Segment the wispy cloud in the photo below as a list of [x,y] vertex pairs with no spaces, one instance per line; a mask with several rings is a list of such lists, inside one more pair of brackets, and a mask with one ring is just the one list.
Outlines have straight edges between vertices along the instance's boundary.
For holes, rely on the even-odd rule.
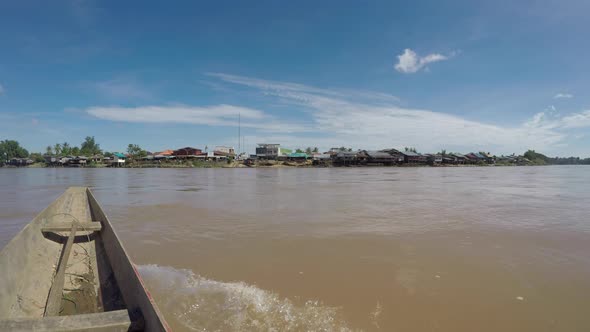
[[272,98],[278,98],[307,108],[312,117],[312,125],[310,133],[303,135],[278,136],[274,135],[257,135],[258,139],[268,138],[281,143],[295,146],[307,145],[318,145],[325,148],[335,144],[357,147],[375,148],[413,146],[426,150],[435,151],[441,148],[460,150],[479,149],[494,150],[500,153],[518,152],[530,148],[548,148],[561,142],[566,138],[566,134],[556,128],[532,125],[528,122],[518,125],[506,127],[469,120],[454,115],[433,111],[400,107],[395,102],[376,105],[348,95],[341,95],[331,90],[284,82],[276,82],[232,75],[216,74],[217,77],[226,82],[251,87]]
[[429,54],[425,56],[419,56],[417,53],[410,49],[405,49],[403,53],[397,56],[398,60],[394,67],[397,71],[404,73],[413,73],[417,72],[422,69],[429,64],[442,61],[449,59],[457,53],[455,51],[449,55],[445,55],[437,53]]
[[560,116],[556,114],[552,114],[550,111],[544,112],[540,112],[534,115],[532,119],[526,123],[526,126],[534,128],[553,130],[562,130],[578,128],[585,128],[590,127],[590,110],[586,110],[580,112],[572,113],[565,116]]
[[166,123],[189,124],[213,126],[217,126],[236,127],[240,125],[245,128],[252,128],[269,132],[277,131],[292,132],[302,132],[308,130],[306,125],[294,123],[280,123],[273,117],[266,114],[262,111],[250,108],[223,104],[219,105],[205,106],[169,105],[171,106],[150,106],[128,107],[115,106],[99,107],[92,107],[84,110],[90,115],[100,119],[121,122],[162,124]]
[[579,113],[575,113],[562,117],[559,121],[561,125],[561,128],[583,128],[590,127],[590,110],[586,110]]
[[314,95],[323,95],[338,98],[354,98],[363,100],[374,103],[385,102],[398,102],[400,99],[396,96],[387,93],[370,91],[346,89],[327,89],[314,87],[302,84],[286,82],[266,80],[241,76],[222,73],[207,73],[206,75],[217,78],[223,81],[258,89],[266,92],[267,94],[280,96],[282,95],[294,97],[294,93],[302,93]]
[[212,125],[237,125],[239,113],[244,119],[260,119],[265,116],[263,112],[258,110],[242,107],[238,107],[230,105],[220,105],[205,107],[199,107],[179,105],[177,106],[156,106],[122,107],[115,106],[107,107],[92,107],[87,109],[87,113],[96,117],[107,120],[126,122],[171,123],[182,123]]
[[[234,127],[238,125],[237,116],[241,115],[241,127],[250,129],[248,141],[252,144],[267,141],[277,142],[291,147],[314,146],[325,148],[344,145],[355,148],[376,148],[412,146],[424,151],[436,151],[443,149],[465,152],[475,150],[493,151],[497,153],[521,152],[530,148],[547,151],[566,143],[571,128],[590,127],[590,111],[561,116],[550,114],[550,110],[538,114],[523,123],[505,126],[466,119],[456,115],[429,110],[404,107],[400,106],[396,97],[386,94],[367,92],[346,93],[338,89],[329,89],[288,82],[274,81],[212,72],[209,76],[230,87],[240,86],[269,99],[264,109],[224,104],[204,106],[173,105],[129,107],[94,107],[84,110],[92,116],[111,121],[145,123],[176,123],[215,126],[227,126]],[[293,105],[299,122],[288,120],[270,112],[277,102],[281,104]]]
[[147,99],[151,97],[151,93],[141,84],[134,79],[120,78],[98,82],[92,84],[93,88],[102,96],[112,99]]
[[574,97],[573,94],[567,93],[558,93],[552,98],[557,99],[569,99]]

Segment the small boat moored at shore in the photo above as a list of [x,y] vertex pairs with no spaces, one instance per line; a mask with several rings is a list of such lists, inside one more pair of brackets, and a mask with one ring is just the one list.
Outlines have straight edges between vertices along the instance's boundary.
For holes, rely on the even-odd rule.
[[84,187],[71,187],[36,217],[0,251],[0,331],[170,331],[168,326],[104,213],[90,190]]

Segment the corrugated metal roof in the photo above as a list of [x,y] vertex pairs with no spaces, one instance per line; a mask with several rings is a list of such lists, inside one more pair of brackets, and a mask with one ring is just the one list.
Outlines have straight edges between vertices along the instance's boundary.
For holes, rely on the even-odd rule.
[[124,154],[120,153],[113,153],[113,155],[118,157],[119,158],[126,158],[126,156]]
[[401,153],[407,156],[421,156],[420,154],[415,152],[409,151],[401,151]]
[[337,154],[338,157],[343,156],[357,156],[357,152],[347,151],[342,151]]
[[374,158],[392,158],[392,156],[388,153],[377,151],[365,151],[368,156]]

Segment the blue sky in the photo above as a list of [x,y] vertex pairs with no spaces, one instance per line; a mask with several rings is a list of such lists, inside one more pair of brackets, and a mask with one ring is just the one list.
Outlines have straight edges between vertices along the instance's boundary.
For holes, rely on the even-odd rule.
[[590,82],[590,29],[587,23],[589,1],[416,1],[296,1],[216,2],[182,1],[171,3],[147,1],[22,1],[0,2],[0,139],[15,139],[32,151],[43,151],[45,146],[59,142],[80,143],[86,135],[94,136],[104,149],[121,152],[131,142],[152,151],[189,146],[238,145],[238,113],[246,150],[251,153],[256,143],[277,142],[292,148],[345,146],[367,149],[412,146],[421,151],[490,151],[498,154],[521,153],[530,148],[557,156],[590,156],[590,98],[587,92]]

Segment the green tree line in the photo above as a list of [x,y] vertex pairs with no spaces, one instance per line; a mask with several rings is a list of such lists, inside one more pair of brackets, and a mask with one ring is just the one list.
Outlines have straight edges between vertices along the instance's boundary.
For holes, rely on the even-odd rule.
[[546,155],[539,153],[534,150],[528,150],[522,155],[534,164],[545,165],[590,165],[590,158],[568,157],[562,158],[564,157],[547,157]]
[[4,164],[11,159],[16,158],[29,158],[29,152],[24,148],[20,146],[19,142],[12,140],[2,140],[0,143],[0,165]]
[[89,136],[81,143],[80,147],[76,146],[71,146],[68,142],[58,143],[46,147],[45,154],[48,155],[60,157],[61,156],[90,156],[102,154],[102,151],[99,144],[96,143],[94,136]]
[[318,153],[319,151],[320,150],[316,147],[312,148],[313,147],[308,147],[304,150],[299,148],[294,152],[299,153],[307,153],[305,154],[311,155],[313,153]]

